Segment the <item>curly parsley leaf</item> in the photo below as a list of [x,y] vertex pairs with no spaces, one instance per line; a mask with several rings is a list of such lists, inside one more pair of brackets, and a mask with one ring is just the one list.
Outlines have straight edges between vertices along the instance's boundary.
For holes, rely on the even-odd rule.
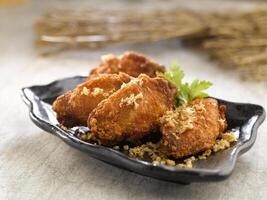
[[179,92],[179,96],[176,97],[176,102],[177,106],[190,102],[196,98],[203,98],[208,96],[208,94],[204,91],[209,88],[212,84],[211,82],[207,81],[201,81],[197,79],[194,80],[191,84],[187,83],[183,83],[184,73],[176,63],[174,63],[170,66],[170,70],[166,72],[162,73],[163,72],[158,72],[157,75],[163,77],[167,80],[174,84]]

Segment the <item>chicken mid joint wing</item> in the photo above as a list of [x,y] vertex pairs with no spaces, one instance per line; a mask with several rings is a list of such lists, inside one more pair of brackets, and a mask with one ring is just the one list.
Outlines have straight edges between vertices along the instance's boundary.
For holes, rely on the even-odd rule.
[[166,112],[164,116],[160,118],[162,137],[160,147],[163,152],[169,156],[176,158],[176,159],[191,155],[210,149],[214,145],[219,134],[223,132],[227,126],[224,113],[225,113],[225,106],[219,106],[217,100],[209,98],[204,99],[197,99],[188,104],[179,107],[172,111]]
[[53,104],[53,109],[57,114],[57,118],[59,123],[67,127],[71,127],[81,125],[86,126],[88,117],[91,111],[104,99],[105,99],[121,87],[122,84],[130,81],[131,77],[124,73],[119,73],[118,75],[112,74],[103,74],[97,77],[91,79],[79,85],[72,91],[66,93],[58,97]]
[[133,142],[154,131],[158,130],[158,119],[168,110],[172,109],[174,105],[174,98],[177,91],[175,87],[163,78],[151,78],[142,73],[139,77],[122,86],[121,89],[114,93],[106,99],[101,102],[90,114],[88,120],[88,126],[91,130],[96,138],[100,140],[103,145],[113,145],[123,141]]
[[90,72],[89,78],[96,76],[99,74],[107,73],[108,74],[116,74],[120,72],[123,72],[131,76],[136,77],[137,77],[142,73],[146,74],[151,77],[155,77],[157,71],[161,72],[165,72],[165,68],[157,63],[153,61],[148,59],[142,55],[138,54],[134,52],[127,52],[122,55],[118,57],[112,54],[107,54],[109,55],[102,56],[100,66],[94,69]]

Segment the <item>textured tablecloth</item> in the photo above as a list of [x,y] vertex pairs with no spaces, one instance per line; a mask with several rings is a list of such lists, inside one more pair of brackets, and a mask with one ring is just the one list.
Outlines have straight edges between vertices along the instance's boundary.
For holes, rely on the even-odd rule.
[[[257,140],[252,149],[238,159],[235,169],[231,177],[222,182],[214,183],[194,183],[184,186],[141,176],[109,165],[94,159],[83,153],[68,146],[59,139],[37,128],[30,120],[28,116],[28,109],[20,99],[20,87],[38,84],[46,84],[56,79],[80,74],[86,75],[90,69],[98,64],[100,56],[106,53],[120,54],[126,50],[134,50],[146,54],[160,63],[168,65],[174,60],[178,61],[190,79],[197,77],[201,79],[211,80],[215,85],[210,90],[210,95],[233,101],[257,103],[267,108],[267,83],[244,82],[239,79],[237,74],[231,71],[224,71],[208,59],[207,55],[181,46],[178,40],[165,41],[152,44],[132,45],[118,45],[99,50],[76,53],[66,53],[58,56],[43,58],[37,55],[33,47],[33,23],[42,12],[55,5],[55,1],[26,1],[21,6],[0,8],[0,137],[0,199],[117,199],[206,199],[267,199],[267,123],[265,122],[259,129]],[[260,1],[253,3],[242,1],[202,1],[177,1],[177,5],[199,9],[248,9],[265,3]],[[131,5],[143,3],[147,6],[154,4],[160,4],[165,5],[169,3],[150,1],[129,1]],[[121,5],[128,5],[123,1],[112,3],[112,6]],[[100,2],[106,6],[111,6],[110,1]],[[99,1],[96,3],[90,2],[87,4],[96,6]],[[75,2],[64,1],[67,5]],[[57,1],[58,6],[63,1]]]

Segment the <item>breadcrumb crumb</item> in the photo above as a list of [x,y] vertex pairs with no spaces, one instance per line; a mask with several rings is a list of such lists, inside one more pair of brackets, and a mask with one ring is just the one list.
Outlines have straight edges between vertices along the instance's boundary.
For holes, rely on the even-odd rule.
[[194,163],[197,159],[196,160],[195,156],[191,156],[190,158],[184,160],[184,163],[180,163],[175,166],[178,168],[192,168],[193,166],[193,161]]
[[114,146],[113,149],[118,150],[120,150],[120,147],[118,146]]
[[225,132],[227,133],[224,133],[221,135],[222,139],[223,139],[231,143],[237,141],[237,139],[234,134],[235,133],[229,132]]
[[97,87],[93,88],[91,92],[89,90],[87,87],[83,87],[81,93],[81,95],[85,95],[87,96],[91,94],[92,96],[103,95],[105,96],[109,96],[109,93],[104,93],[104,89]]
[[175,166],[175,164],[176,164],[174,160],[167,159],[166,162],[167,165],[170,166]]
[[81,139],[85,141],[91,141],[93,139],[94,135],[92,134],[81,134],[79,135],[80,139]]
[[217,151],[223,150],[230,147],[230,143],[226,140],[222,139],[218,140],[216,140],[216,143],[213,147],[213,151],[215,152],[219,152]]
[[143,99],[143,94],[141,93],[136,94],[138,95],[132,94],[128,97],[124,98],[121,99],[119,106],[122,107],[123,107],[123,105],[129,106],[133,105],[135,110],[136,109],[137,109],[139,105],[137,102],[137,100]]
[[124,150],[128,151],[129,150],[129,146],[128,145],[124,145],[123,148]]
[[127,83],[123,83],[121,86],[121,89],[125,87],[125,86],[134,85],[132,84],[137,84],[138,85],[140,80],[136,78],[133,78],[132,80]]
[[95,89],[94,87],[91,93],[93,96],[97,96],[98,95],[103,94],[104,90],[104,89],[97,87]]
[[209,148],[208,150],[206,150],[203,154],[198,156],[198,159],[201,160],[206,160],[208,156],[210,156],[212,152]]
[[89,91],[87,87],[83,87],[81,94],[82,95],[87,95],[85,96],[89,95]]

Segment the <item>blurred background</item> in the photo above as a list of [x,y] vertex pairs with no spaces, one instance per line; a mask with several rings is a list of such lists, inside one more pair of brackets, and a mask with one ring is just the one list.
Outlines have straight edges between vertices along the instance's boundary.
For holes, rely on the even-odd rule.
[[[16,63],[20,61],[20,70],[25,66],[34,65],[34,70],[38,69],[39,74],[58,77],[57,73],[49,72],[41,73],[41,69],[57,71],[59,65],[62,74],[69,75],[84,73],[97,64],[101,55],[108,53],[120,54],[126,50],[134,50],[152,57],[159,62],[167,66],[174,60],[180,63],[186,71],[192,68],[192,75],[202,73],[204,77],[210,75],[204,70],[208,61],[212,69],[239,81],[250,81],[259,85],[267,80],[267,54],[266,50],[267,38],[267,18],[265,1],[218,1],[214,0],[194,1],[160,1],[138,0],[116,1],[47,1],[43,2],[26,0],[0,0],[1,28],[0,38],[3,49],[0,62],[8,63],[2,66],[13,66],[15,57]],[[11,67],[5,67],[3,73],[8,73]],[[193,61],[198,57],[206,64],[203,64],[199,61]],[[184,65],[184,59],[188,64]]]
[[[119,170],[74,151],[55,138],[42,132],[32,124],[28,118],[28,110],[19,97],[19,92],[22,87],[39,84],[46,84],[57,79],[78,75],[87,75],[90,69],[98,65],[102,55],[110,53],[119,55],[128,50],[137,51],[168,67],[174,61],[178,62],[186,74],[188,81],[195,78],[209,80],[215,84],[209,91],[209,95],[232,101],[256,103],[267,108],[267,1],[222,0],[120,0],[78,1],[60,0],[0,0],[0,86],[1,90],[0,107],[2,108],[0,133],[2,137],[0,141],[0,187],[0,199],[36,199],[40,193],[46,198],[59,198],[61,194],[67,193],[71,199],[76,193],[66,192],[74,186],[81,189],[80,197],[90,198],[92,194],[85,191],[93,191],[97,197],[108,198],[126,197],[134,199],[134,195],[138,191],[140,197],[164,198],[164,191],[168,191],[168,197],[195,197],[207,188],[223,193],[227,192],[228,197],[250,199],[264,199],[267,194],[267,160],[265,155],[267,139],[265,131],[267,127],[266,121],[260,129],[256,144],[249,152],[240,158],[233,176],[222,185],[210,184],[198,186],[191,185],[182,189],[171,183],[163,183]],[[75,181],[64,180],[71,168],[77,167],[79,172],[72,177]],[[203,193],[199,199],[215,199],[215,194]],[[121,178],[124,182],[112,187],[113,181]],[[132,189],[122,189],[122,184],[132,184]],[[90,185],[84,177],[94,179],[94,186]],[[54,184],[49,184],[55,175],[62,178],[52,180]],[[41,165],[43,159],[50,164]],[[67,152],[68,158],[61,157]],[[59,148],[56,152],[52,151],[55,147]],[[241,189],[239,182],[244,183]],[[45,158],[48,152],[50,158]],[[43,146],[44,141],[49,145]]]

